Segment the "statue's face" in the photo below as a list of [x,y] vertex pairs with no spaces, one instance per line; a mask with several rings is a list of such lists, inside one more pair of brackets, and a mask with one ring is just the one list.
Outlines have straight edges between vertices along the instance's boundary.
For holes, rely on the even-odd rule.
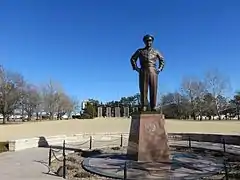
[[150,39],[149,39],[144,42],[146,47],[152,47],[153,41]]

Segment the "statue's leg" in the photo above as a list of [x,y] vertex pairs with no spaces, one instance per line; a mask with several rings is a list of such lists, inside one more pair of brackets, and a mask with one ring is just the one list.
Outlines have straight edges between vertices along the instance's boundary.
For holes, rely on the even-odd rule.
[[139,74],[139,82],[140,94],[141,104],[141,108],[142,110],[146,107],[148,106],[148,102],[147,98],[148,92],[148,81],[149,83],[148,78],[149,80],[148,75],[148,73],[147,72],[142,70]]
[[150,94],[150,102],[151,110],[156,110],[155,107],[156,109],[157,97],[157,90],[158,80],[158,76],[155,69],[151,69],[153,70],[150,70],[149,78]]

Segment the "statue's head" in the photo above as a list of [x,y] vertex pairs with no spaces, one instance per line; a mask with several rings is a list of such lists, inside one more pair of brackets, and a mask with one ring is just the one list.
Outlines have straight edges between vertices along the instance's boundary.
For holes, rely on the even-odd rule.
[[146,47],[151,47],[153,43],[154,39],[155,38],[151,35],[148,34],[143,37],[143,41]]

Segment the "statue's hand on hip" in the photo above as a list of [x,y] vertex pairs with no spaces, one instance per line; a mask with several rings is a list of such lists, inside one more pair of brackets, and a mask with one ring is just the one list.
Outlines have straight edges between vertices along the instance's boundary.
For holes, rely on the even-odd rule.
[[163,67],[160,68],[156,70],[157,74],[159,74],[163,69]]
[[138,71],[136,72],[140,73],[141,69],[137,67],[136,66],[135,71]]

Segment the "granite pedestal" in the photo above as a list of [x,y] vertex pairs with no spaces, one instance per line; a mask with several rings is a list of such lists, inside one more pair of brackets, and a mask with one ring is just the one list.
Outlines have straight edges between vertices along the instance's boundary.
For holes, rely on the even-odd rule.
[[144,113],[136,114],[132,115],[131,127],[130,128],[129,141],[128,145],[127,154],[129,158],[137,161],[150,162],[169,162],[169,148],[168,144],[167,135],[164,127],[165,121],[164,116],[163,114],[149,113],[144,114]]

